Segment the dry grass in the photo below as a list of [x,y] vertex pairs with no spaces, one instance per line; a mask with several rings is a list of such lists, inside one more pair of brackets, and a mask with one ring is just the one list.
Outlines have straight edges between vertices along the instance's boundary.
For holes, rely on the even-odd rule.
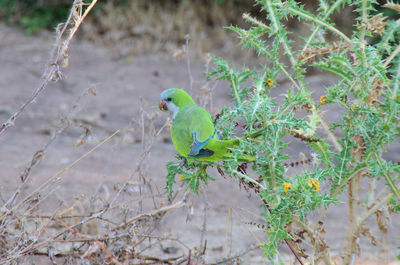
[[[111,2],[106,3],[89,18],[83,26],[83,34],[85,38],[109,47],[113,52],[116,59],[147,54],[165,52],[171,54],[179,53],[189,36],[191,40],[193,55],[198,57],[210,52],[226,58],[232,58],[236,61],[248,64],[255,61],[264,65],[265,61],[259,61],[255,53],[240,48],[239,41],[233,33],[224,27],[235,25],[245,28],[249,26],[242,17],[244,13],[263,20],[264,18],[252,0],[239,1],[224,1],[221,5],[213,1],[179,1],[175,3],[171,1],[150,2],[145,0],[137,1],[130,1],[124,6],[118,6]],[[288,18],[287,25],[292,37],[302,36],[313,29],[306,23]],[[348,8],[342,11],[347,15],[337,14],[333,16],[335,23],[346,32],[349,30],[348,25],[353,18],[352,10]],[[311,10],[315,10],[318,6],[318,1],[311,0],[304,3]]]
[[137,1],[130,1],[123,7],[117,7],[111,2],[105,4],[101,9],[88,19],[83,28],[85,38],[110,47],[118,58],[133,55],[141,55],[156,52],[174,53],[178,49],[185,45],[187,36],[192,40],[192,50],[198,55],[218,49],[223,50],[237,45],[237,41],[231,33],[223,28],[232,24],[242,23],[241,12],[248,11],[253,8],[253,1],[245,1],[239,5],[236,1],[226,1],[222,4],[218,4],[213,1],[209,1],[205,4],[200,1],[182,1],[178,3],[171,1],[149,3],[149,1],[141,0]]
[[[42,148],[36,151],[20,176],[20,183],[8,198],[0,197],[2,204],[0,211],[0,264],[30,264],[39,257],[40,262],[50,260],[52,264],[77,264],[79,260],[88,260],[96,264],[102,263],[129,264],[181,263],[198,259],[204,252],[204,248],[191,249],[175,238],[159,237],[151,235],[167,212],[185,205],[188,193],[175,194],[174,198],[169,199],[164,191],[158,191],[148,177],[148,163],[150,153],[156,138],[164,129],[165,125],[160,128],[154,127],[156,115],[145,112],[142,103],[138,119],[124,129],[114,132],[84,154],[37,186],[31,186],[32,171],[46,155],[48,149],[65,130],[78,122],[73,118],[82,98],[95,95],[94,86],[84,90],[80,96],[71,103],[71,107],[61,116],[59,125],[52,131],[48,141]],[[58,190],[61,186],[61,179],[76,165],[114,138],[114,141],[121,141],[133,130],[142,132],[142,150],[139,161],[128,179],[110,191],[103,178],[98,184],[93,194],[77,196],[71,201],[65,201],[58,197]],[[84,5],[81,1],[76,0],[67,21],[57,27],[55,43],[40,85],[31,96],[0,128],[0,136],[15,125],[15,121],[47,87],[49,83],[58,81],[62,76],[61,69],[68,66],[68,52],[70,43],[82,22],[97,1],[92,1],[90,5]],[[145,252],[164,241],[175,241],[187,250],[184,254],[170,258],[150,256]],[[76,146],[80,146],[87,141],[91,133],[89,128],[85,128],[85,132]]]
[[[36,184],[34,170],[48,154],[48,149],[71,127],[83,127],[84,131],[76,144],[77,147],[85,146],[92,134],[90,126],[85,126],[86,122],[77,118],[83,98],[96,96],[95,85],[84,89],[80,95],[69,103],[69,107],[60,116],[59,122],[49,134],[48,141],[39,149],[33,153],[31,161],[25,165],[25,170],[18,176],[7,176],[11,178],[20,177],[19,185],[6,197],[0,196],[2,203],[0,210],[0,264],[27,264],[49,262],[53,264],[80,264],[88,261],[92,264],[204,264],[204,256],[207,245],[204,236],[207,220],[205,211],[201,238],[197,247],[190,247],[174,236],[157,236],[155,232],[167,212],[186,206],[189,193],[179,190],[170,199],[164,190],[160,191],[150,178],[149,158],[157,137],[164,131],[168,123],[156,127],[157,114],[145,112],[146,102],[140,101],[138,117],[124,128],[110,133],[95,146],[57,172],[53,174],[40,184]],[[68,176],[72,169],[107,144],[114,143],[117,150],[120,143],[130,137],[133,131],[140,134],[141,151],[137,162],[130,174],[123,182],[117,184],[111,189],[104,176],[90,194],[81,193],[73,198],[60,196],[59,191],[63,184],[62,179]],[[55,42],[39,86],[28,99],[0,128],[0,137],[14,125],[16,121],[43,92],[52,83],[58,82],[63,76],[62,69],[68,67],[68,53],[71,42],[86,16],[96,4],[96,0],[92,1],[90,5],[84,5],[81,1],[75,0],[68,20],[57,27]],[[203,93],[202,104],[212,106],[211,97],[212,89],[205,84],[202,89]],[[190,74],[189,41],[187,37],[183,53],[186,57],[188,70]],[[181,251],[174,254],[175,248],[161,247],[171,242],[179,246]],[[225,261],[234,260],[256,247],[251,248]],[[208,57],[206,64],[206,70],[210,62]],[[181,14],[186,12],[180,9]],[[111,158],[108,163],[113,163]]]

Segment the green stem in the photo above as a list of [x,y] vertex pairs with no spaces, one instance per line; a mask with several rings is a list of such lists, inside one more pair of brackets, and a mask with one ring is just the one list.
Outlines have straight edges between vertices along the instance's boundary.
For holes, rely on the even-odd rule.
[[392,195],[393,195],[391,192],[388,194],[376,204],[371,208],[364,214],[360,217],[358,222],[358,226],[362,225],[367,219],[384,205],[388,202],[391,197],[392,199]]
[[242,17],[246,20],[265,29],[270,30],[271,30],[271,27],[268,26],[252,17],[247,13],[244,13]]
[[366,0],[363,0],[362,3],[362,20],[363,25],[361,33],[360,42],[361,49],[362,53],[362,58],[363,66],[366,67],[365,49],[365,42],[366,44],[365,38],[366,30],[367,16],[366,4]]
[[236,171],[232,171],[232,174],[234,174],[242,178],[246,181],[250,182],[258,186],[263,190],[264,190],[267,188],[264,186],[260,183],[249,177],[245,174],[240,173],[242,172]]
[[[392,98],[395,99],[397,95],[398,87],[399,89],[400,72],[400,56],[399,56],[397,69],[396,78],[394,78],[394,83],[395,81],[394,88],[394,89],[392,93]],[[398,50],[400,53],[400,43],[396,50]]]
[[272,23],[273,23],[274,33],[276,33],[280,40],[287,54],[292,65],[293,66],[297,65],[296,64],[296,61],[292,52],[286,40],[278,32],[280,27],[279,27],[275,14],[274,10],[271,3],[271,0],[266,0],[268,1],[264,1],[264,6],[267,6],[269,11]]
[[329,127],[325,120],[324,119],[322,115],[318,114],[319,120],[324,130],[328,136],[328,137],[333,144],[336,150],[339,152],[342,150],[342,146],[341,145],[338,141],[335,135],[331,132]]
[[[306,43],[303,48],[301,53],[303,53],[308,47],[313,39],[315,35],[319,30],[321,26],[322,25],[317,25],[312,33],[309,37]],[[336,1],[329,9],[326,13],[324,17],[323,16],[323,20],[327,19],[332,12],[345,0],[338,0],[340,1]]]
[[[274,61],[271,53],[258,43],[252,40],[252,39],[246,31],[242,29],[242,34],[244,38],[254,46],[258,48],[257,49],[268,57],[269,57],[271,61]],[[320,120],[324,130],[325,130],[336,149],[340,151],[342,149],[335,136],[330,132],[329,127],[320,115],[318,115],[319,119]],[[294,79],[291,74],[288,73],[281,63],[277,62],[275,63],[278,67],[287,78],[291,81],[298,91],[302,91],[302,88]],[[349,40],[343,33],[339,32],[343,35],[343,38],[349,42],[350,42],[350,38]],[[330,26],[325,23],[327,27],[333,28]],[[339,31],[334,28],[332,29],[337,31]],[[294,11],[296,10],[291,9]]]
[[236,84],[232,84],[232,86],[235,96],[238,106],[242,105],[241,104],[241,102],[240,97],[238,93],[238,89],[237,86],[234,85]]
[[[264,48],[266,47],[261,46],[256,42],[255,42],[251,39],[249,35],[246,31],[242,29],[242,33],[246,40],[256,47],[257,47],[259,51],[260,51],[268,57],[273,61],[273,57],[271,53]],[[276,64],[282,72],[293,84],[296,88],[297,90],[301,90],[301,88],[293,78],[286,70],[281,63],[277,62]]]
[[334,27],[330,25],[325,22],[320,20],[317,18],[304,13],[290,7],[288,7],[288,10],[304,18],[312,21],[325,27],[331,31],[335,33],[341,37],[347,42],[351,43],[351,40],[343,33]]
[[[385,172],[383,172],[383,174],[386,180],[394,195],[400,200],[400,194],[399,190],[395,184],[392,178]],[[383,167],[380,160],[381,159],[375,152],[375,157],[378,164],[383,171],[384,171]]]
[[386,59],[384,64],[382,65],[385,67],[387,67],[391,61],[395,58],[396,55],[400,53],[400,41],[398,45],[396,48],[388,58]]
[[[351,179],[362,171],[368,168],[367,166],[363,167],[362,167],[356,170],[352,173],[343,181],[340,184],[331,194],[331,197],[335,198],[341,191],[343,188]],[[324,208],[321,212],[317,219],[318,220],[314,223],[318,224],[321,221],[325,214],[328,208]]]

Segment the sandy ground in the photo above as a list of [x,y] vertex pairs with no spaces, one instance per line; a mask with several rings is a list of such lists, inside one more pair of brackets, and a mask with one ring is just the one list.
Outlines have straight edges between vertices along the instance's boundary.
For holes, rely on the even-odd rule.
[[[68,204],[78,196],[93,194],[100,182],[113,193],[113,187],[122,183],[135,173],[143,148],[140,113],[141,108],[149,115],[157,115],[155,122],[158,129],[166,119],[166,114],[160,112],[156,107],[160,91],[170,87],[188,88],[190,81],[185,59],[158,54],[114,60],[115,56],[106,49],[87,42],[74,40],[71,46],[68,68],[62,70],[64,77],[62,81],[50,85],[24,113],[17,119],[16,124],[0,137],[0,194],[3,199],[8,199],[19,183],[21,173],[29,164],[35,151],[43,149],[51,137],[51,133],[59,121],[60,115],[67,114],[76,121],[47,148],[43,160],[34,169],[24,194],[29,192],[88,151],[112,132],[122,129],[125,133],[112,139],[61,175],[52,198]],[[190,195],[187,206],[168,212],[153,235],[175,237],[191,247],[199,245],[202,234],[207,241],[206,263],[213,262],[224,257],[232,256],[267,239],[262,230],[244,222],[262,223],[260,203],[256,196],[251,196],[245,191],[240,189],[236,180],[220,177],[215,171],[210,172],[219,179],[207,187],[202,187],[200,196]],[[21,30],[0,25],[0,121],[4,122],[31,94],[38,85],[53,42],[52,36],[46,33],[35,36],[24,36]],[[395,262],[396,247],[400,245],[400,218],[395,214],[389,223],[385,246],[378,235],[378,247],[371,246],[368,238],[362,238],[360,243],[362,247],[361,257],[356,258],[357,264],[400,264]],[[148,179],[159,191],[163,192],[166,162],[174,160],[175,151],[169,140],[168,132],[163,132],[154,143],[146,169]],[[346,237],[346,218],[341,218],[347,213],[346,204],[342,203],[328,211],[326,221],[327,240],[333,255],[342,250]],[[191,70],[195,95],[200,95],[198,88],[204,85],[204,61],[192,59]],[[229,102],[229,88],[224,83],[217,83],[213,98],[213,109],[217,110]],[[241,257],[242,264],[267,264],[260,256],[262,252],[256,249]],[[330,78],[310,77],[311,86],[318,87],[329,85]],[[80,146],[76,146],[85,131],[79,124],[85,124],[92,132],[90,139]],[[400,161],[399,144],[387,151],[393,160]],[[88,87],[94,87],[96,95],[84,95],[78,103],[77,99]],[[161,247],[179,247],[173,241],[152,251],[163,255]],[[310,152],[299,143],[294,141],[296,151]],[[373,233],[379,235],[376,226],[371,225]],[[294,259],[289,255],[284,255],[287,261]],[[335,119],[334,111],[328,118]],[[205,223],[206,229],[203,234],[201,229]],[[288,253],[286,247],[282,245],[283,252]],[[131,206],[137,207],[137,202]]]

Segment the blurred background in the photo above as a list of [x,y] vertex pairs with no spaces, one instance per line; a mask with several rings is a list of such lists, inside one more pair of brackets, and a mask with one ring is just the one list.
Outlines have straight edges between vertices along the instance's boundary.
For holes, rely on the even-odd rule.
[[[185,36],[190,36],[193,53],[198,55],[210,51],[226,56],[233,56],[237,60],[243,57],[242,53],[233,52],[229,49],[233,47],[237,50],[237,40],[232,38],[233,34],[223,28],[230,25],[247,26],[242,17],[242,13],[247,13],[256,18],[263,19],[263,15],[253,0],[104,0],[97,3],[92,13],[86,20],[82,28],[79,32],[79,37],[110,48],[116,57],[140,55],[156,52],[171,52],[185,44],[186,40]],[[0,0],[0,19],[7,25],[16,25],[24,29],[25,34],[34,34],[43,29],[52,31],[57,24],[65,20],[69,13],[72,1],[64,0]],[[344,33],[349,34],[354,26],[354,6],[342,10],[334,15],[333,21]],[[294,37],[302,35],[310,30],[309,26],[301,22],[288,18],[287,24]],[[387,1],[376,1],[377,10],[392,19],[396,19],[400,16],[394,10],[379,7]],[[316,10],[319,4],[317,0],[300,1],[311,12]]]

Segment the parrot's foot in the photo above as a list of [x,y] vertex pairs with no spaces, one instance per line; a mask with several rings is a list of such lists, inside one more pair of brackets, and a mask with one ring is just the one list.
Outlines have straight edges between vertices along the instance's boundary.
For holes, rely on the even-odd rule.
[[181,162],[180,161],[179,167],[183,167],[187,162],[187,160],[184,156]]

